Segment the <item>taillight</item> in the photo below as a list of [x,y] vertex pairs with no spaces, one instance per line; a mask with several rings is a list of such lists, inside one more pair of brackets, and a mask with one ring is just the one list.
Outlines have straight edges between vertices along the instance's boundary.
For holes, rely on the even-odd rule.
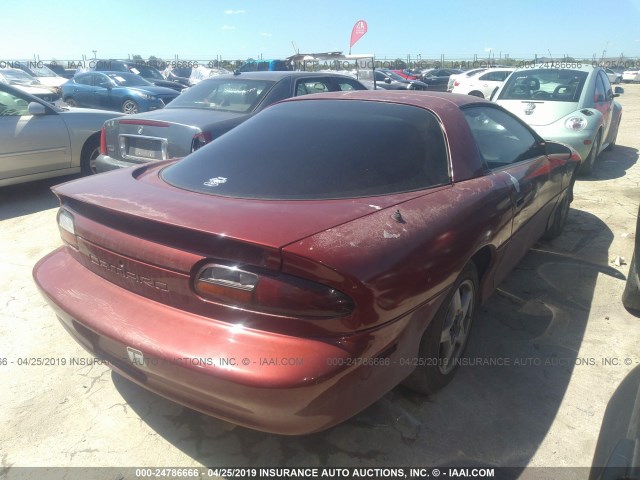
[[106,138],[106,129],[104,126],[101,128],[100,143],[100,151],[101,155],[107,155]]
[[62,240],[66,243],[73,247],[77,249],[78,248],[77,239],[75,231],[75,221],[73,215],[69,212],[63,208],[60,208],[57,215],[57,220]]
[[454,86],[459,86],[460,84],[460,82],[456,80],[455,82],[454,80]]
[[236,267],[216,264],[209,264],[200,269],[195,278],[194,288],[203,298],[233,307],[287,316],[323,318],[343,317],[349,315],[354,309],[353,301],[343,293],[330,287],[289,275],[271,275],[244,270]]
[[212,141],[212,136],[210,132],[201,132],[193,136],[191,152],[194,152],[208,143]]

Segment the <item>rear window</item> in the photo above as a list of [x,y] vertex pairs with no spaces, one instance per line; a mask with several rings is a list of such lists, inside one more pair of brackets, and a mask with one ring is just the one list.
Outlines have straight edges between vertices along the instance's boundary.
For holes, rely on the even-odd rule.
[[497,100],[534,100],[557,101],[575,102],[579,101],[588,73],[583,71],[563,69],[533,69],[515,72],[509,77]]
[[192,191],[231,197],[262,199],[333,199],[383,195],[424,189],[449,183],[449,163],[443,131],[435,115],[418,107],[378,102],[333,100],[284,102],[272,106],[191,155],[162,171],[162,178],[171,185]]

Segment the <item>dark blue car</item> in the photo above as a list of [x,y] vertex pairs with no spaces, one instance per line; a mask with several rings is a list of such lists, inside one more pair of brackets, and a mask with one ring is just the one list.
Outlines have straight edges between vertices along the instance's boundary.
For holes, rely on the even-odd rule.
[[132,114],[160,109],[177,97],[179,93],[169,88],[155,86],[143,78],[132,73],[122,72],[89,72],[78,74],[62,86],[63,99],[69,106],[93,108],[120,111],[126,114]]

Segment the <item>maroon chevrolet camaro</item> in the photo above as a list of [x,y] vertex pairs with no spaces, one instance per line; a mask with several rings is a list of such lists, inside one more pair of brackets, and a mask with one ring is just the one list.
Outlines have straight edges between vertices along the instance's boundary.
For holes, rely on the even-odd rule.
[[112,369],[150,390],[189,407],[250,428],[284,434],[302,434],[323,430],[356,414],[400,383],[429,395],[451,381],[467,343],[475,311],[540,236],[557,237],[568,214],[579,156],[567,146],[544,141],[519,119],[498,106],[474,97],[447,94],[367,91],[320,94],[279,102],[180,161],[157,162],[66,183],[53,188],[61,203],[57,219],[64,245],[41,260],[34,268],[35,280],[67,331],[92,354],[108,361]]

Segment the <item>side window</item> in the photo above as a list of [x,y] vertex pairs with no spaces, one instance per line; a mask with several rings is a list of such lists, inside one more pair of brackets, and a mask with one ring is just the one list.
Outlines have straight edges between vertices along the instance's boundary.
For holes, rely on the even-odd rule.
[[304,80],[299,80],[296,90],[296,96],[307,94],[329,92],[330,89],[325,82],[321,79],[308,79]]
[[613,93],[612,89],[611,84],[606,74],[605,75],[602,71],[598,73],[601,79],[604,86],[606,100],[609,101],[613,99]]
[[107,88],[112,85],[111,84],[110,80],[106,76],[102,75],[95,75],[95,85],[99,87],[106,88]]
[[9,116],[19,116],[28,115],[28,101],[21,97],[8,92],[0,91],[0,117]]
[[346,80],[339,80],[338,82],[338,86],[341,91],[345,91],[358,90],[363,89],[358,84],[350,82]]
[[375,72],[375,78],[376,82],[384,82],[384,81],[386,77],[385,75],[379,72]]
[[501,75],[501,72],[496,72],[492,71],[487,73],[480,77],[480,80],[489,81],[501,81],[505,78]]
[[78,76],[75,78],[75,82],[82,85],[86,85],[91,86],[92,84],[92,79],[93,75],[89,74],[88,75],[84,75]]
[[595,90],[594,95],[594,103],[601,103],[606,101],[606,90],[600,74],[598,74],[596,78]]
[[538,143],[536,138],[521,121],[498,109],[485,106],[463,109],[464,116],[470,128],[480,153],[488,168],[493,169],[501,168],[537,157],[544,154],[544,146]]

